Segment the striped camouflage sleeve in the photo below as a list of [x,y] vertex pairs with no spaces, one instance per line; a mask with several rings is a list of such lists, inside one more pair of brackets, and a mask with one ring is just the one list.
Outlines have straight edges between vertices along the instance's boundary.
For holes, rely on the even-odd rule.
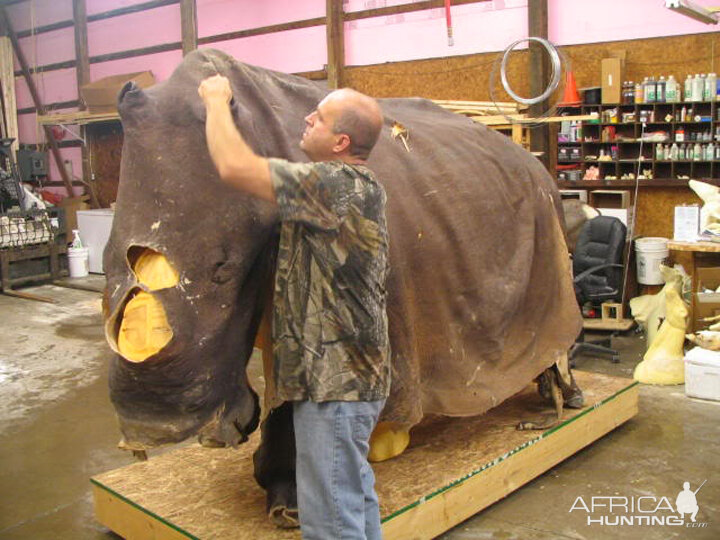
[[281,220],[301,222],[313,227],[326,230],[333,230],[339,227],[341,219],[338,213],[337,203],[341,191],[345,189],[347,182],[343,182],[342,165],[331,162],[296,163],[277,158],[269,158],[269,162],[271,179],[280,214]]

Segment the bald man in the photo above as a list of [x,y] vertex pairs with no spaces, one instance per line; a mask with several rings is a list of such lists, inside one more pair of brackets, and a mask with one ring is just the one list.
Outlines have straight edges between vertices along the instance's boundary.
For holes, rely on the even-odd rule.
[[278,398],[292,403],[296,450],[296,476],[300,525],[304,539],[381,539],[380,518],[373,473],[367,461],[369,439],[389,391],[390,372],[385,290],[388,267],[388,239],[385,214],[386,194],[365,163],[379,135],[384,118],[376,101],[349,88],[331,92],[305,119],[306,127],[299,145],[312,163],[291,163],[283,159],[259,157],[252,152],[235,126],[229,105],[232,95],[228,79],[217,75],[202,82],[198,90],[207,110],[206,131],[209,152],[223,182],[277,206],[282,223],[275,280],[273,326],[274,381]]

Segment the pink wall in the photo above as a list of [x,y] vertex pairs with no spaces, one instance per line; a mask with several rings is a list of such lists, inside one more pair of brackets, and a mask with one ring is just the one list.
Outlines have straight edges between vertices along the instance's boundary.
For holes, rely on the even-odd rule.
[[[322,69],[327,62],[326,35],[325,26],[314,27],[258,36],[223,42],[212,43],[212,47],[222,50],[232,55],[239,60],[246,63],[258,65],[278,71],[291,72],[313,71]],[[296,56],[289,54],[289,51],[304,51]]]
[[[345,23],[346,65],[359,65],[497,51],[501,51],[514,40],[527,36],[527,0],[493,0],[452,8],[455,46],[448,47],[443,9],[438,9]],[[717,27],[699,23],[665,9],[663,0],[549,0],[549,37],[557,45],[565,45],[718,31]],[[211,46],[224,50],[243,61],[286,72],[320,70],[327,61],[325,26],[314,27],[217,43]],[[199,37],[324,16],[326,0],[197,0]],[[89,23],[88,39],[90,57],[121,51],[180,41],[180,10],[177,4]],[[71,27],[21,39],[21,47],[31,65],[45,65],[74,59],[74,34]],[[91,81],[110,75],[150,69],[159,81],[166,80],[183,57],[177,50],[127,59],[91,64]],[[72,0],[33,0],[7,7],[15,31],[72,19]],[[44,104],[78,99],[74,68],[34,75]],[[147,0],[86,0],[89,15],[143,3]],[[407,3],[411,0],[345,0],[344,7],[347,12]],[[19,117],[20,141],[30,143],[39,142],[34,114],[24,114]],[[31,107],[32,103],[25,82],[19,76],[16,80],[18,108]],[[80,150],[63,148],[63,157],[71,160],[76,174],[81,171]],[[694,0],[706,6],[718,5],[720,0]],[[53,166],[52,179],[60,178]]]
[[[549,0],[549,37],[555,43],[565,45],[657,37],[699,33],[718,32],[718,25],[708,25],[676,13],[664,7],[664,0],[605,0],[601,1],[583,0]],[[708,7],[720,5],[719,0],[692,0],[695,4]]]
[[325,17],[326,0],[297,0],[293,1],[271,0],[260,1],[256,0],[197,0],[198,34],[202,37],[247,29],[257,28],[271,25],[320,17]]
[[179,5],[170,5],[143,12],[134,13],[93,22],[88,24],[88,44],[90,57],[116,52],[181,41],[181,21]]

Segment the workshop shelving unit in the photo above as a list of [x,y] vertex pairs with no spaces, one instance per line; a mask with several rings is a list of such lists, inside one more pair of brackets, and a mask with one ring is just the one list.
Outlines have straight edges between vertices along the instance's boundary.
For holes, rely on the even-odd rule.
[[[580,134],[577,141],[558,141],[558,180],[561,188],[607,186],[627,187],[635,183],[634,179],[620,180],[625,175],[651,170],[652,178],[641,178],[641,186],[684,186],[690,178],[720,184],[720,159],[686,159],[682,160],[656,159],[657,144],[672,146],[675,141],[679,145],[720,145],[716,133],[720,125],[720,105],[715,102],[680,102],[674,103],[616,104],[585,105],[563,109],[564,113],[571,115],[598,113],[598,121],[582,121]],[[653,118],[645,123],[644,135],[658,131],[668,132],[668,139],[662,142],[642,141],[643,131],[642,115]],[[581,180],[590,166],[598,166],[600,179],[593,181]],[[604,121],[603,113],[617,108],[617,122]],[[603,131],[609,127],[615,129],[614,140],[602,140]],[[560,177],[569,170],[577,170],[575,181],[569,181]],[[681,127],[684,131],[684,142],[676,141],[675,134]],[[686,111],[687,121],[678,121],[684,107]],[[635,115],[632,121],[621,121],[626,114]],[[711,138],[703,140],[695,140],[708,131]],[[599,159],[602,152],[611,157],[605,160]],[[561,159],[560,154],[568,155],[568,159]],[[703,121],[696,121],[695,117],[701,117]]]

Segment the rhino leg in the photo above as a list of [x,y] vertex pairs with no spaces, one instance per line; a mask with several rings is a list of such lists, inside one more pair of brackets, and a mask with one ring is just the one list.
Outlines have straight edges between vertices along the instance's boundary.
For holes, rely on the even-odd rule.
[[[566,354],[552,367],[556,372],[558,383],[562,392],[564,406],[571,409],[578,409],[584,407],[584,395],[575,380],[571,368],[570,370],[568,355]],[[538,390],[540,395],[549,401],[553,400],[547,378],[541,376],[538,380]]]
[[571,370],[568,369],[567,373],[569,377],[569,382],[566,377],[559,377],[559,384],[562,394],[564,406],[571,409],[578,409],[583,407],[585,405],[583,392],[577,384]]
[[293,413],[292,404],[286,402],[271,411],[261,425],[261,442],[253,457],[255,478],[258,483],[266,492],[267,499],[266,510],[272,523],[281,528],[294,528],[299,526],[295,477],[295,468],[296,454],[293,423]]
[[548,393],[555,406],[555,414],[545,415],[538,420],[522,421],[517,426],[517,430],[544,430],[556,425],[561,421],[563,410],[563,393],[560,386],[560,377],[555,365],[544,371],[540,376],[538,382],[541,395]]

